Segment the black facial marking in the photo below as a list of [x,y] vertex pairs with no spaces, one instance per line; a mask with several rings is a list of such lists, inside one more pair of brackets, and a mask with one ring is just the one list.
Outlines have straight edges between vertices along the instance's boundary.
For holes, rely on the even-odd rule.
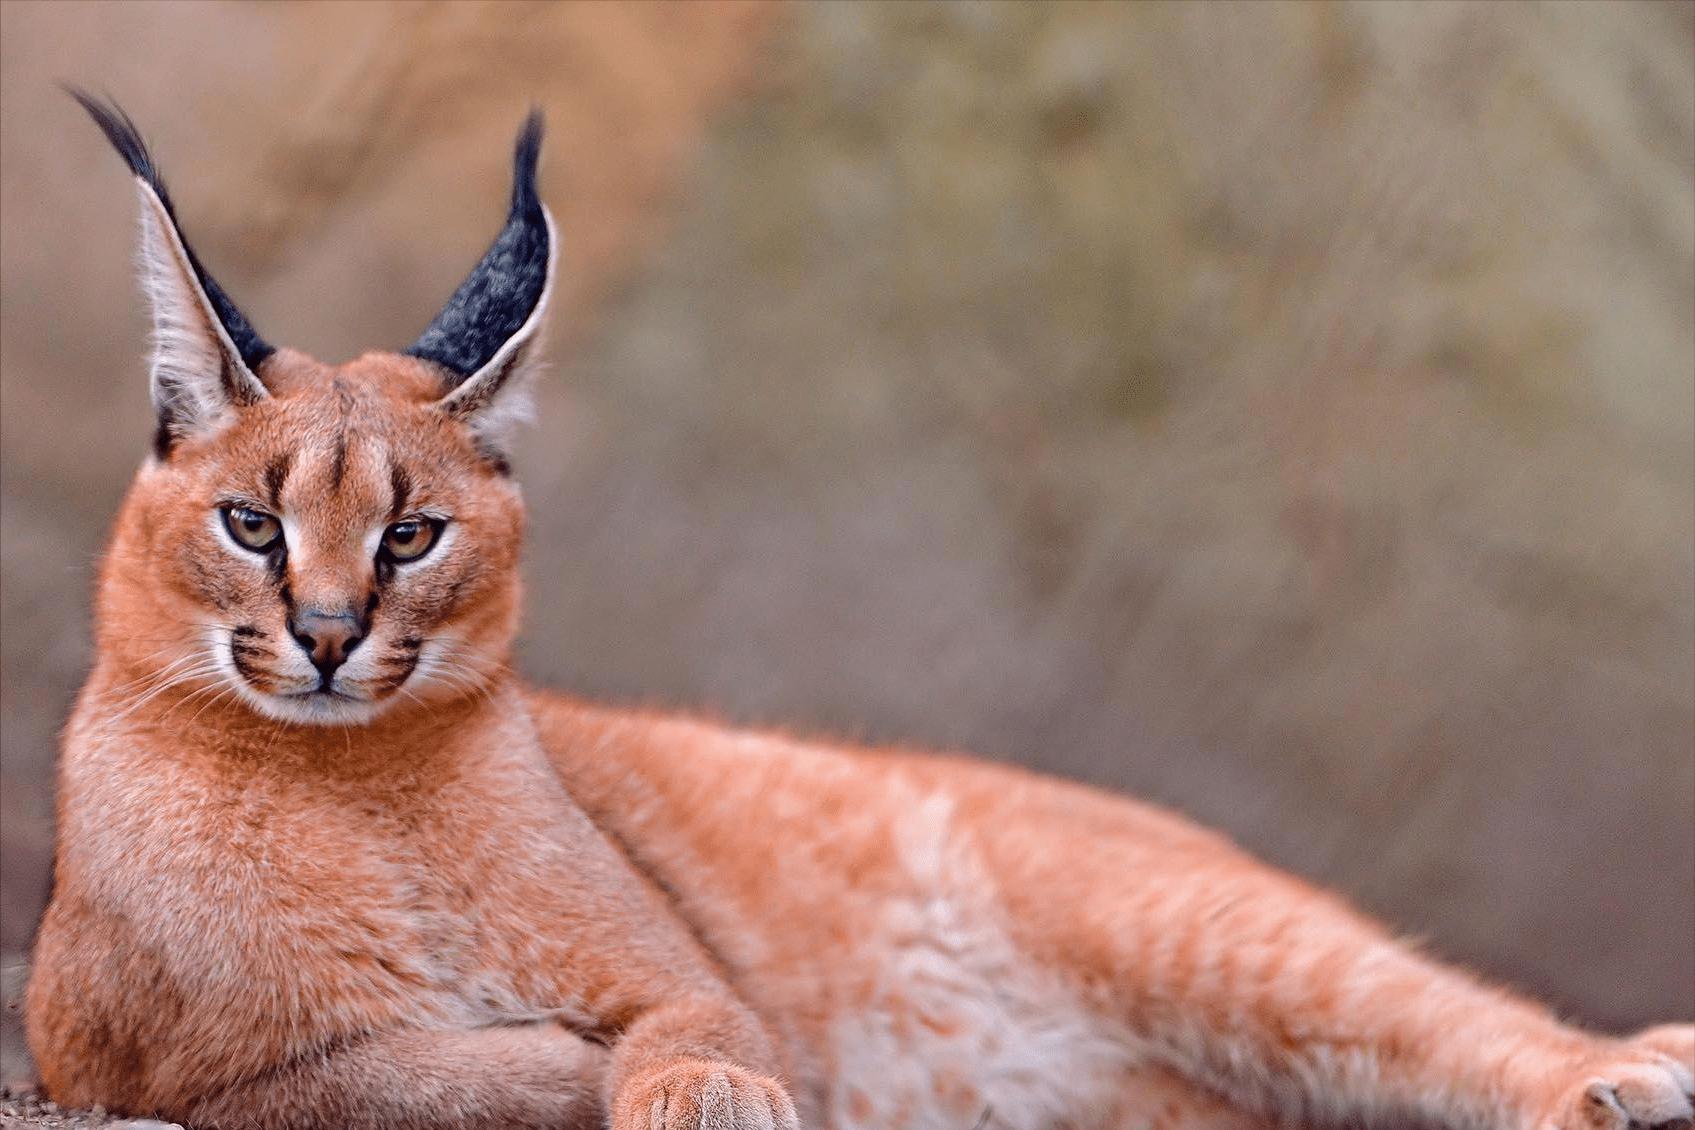
[[257,655],[268,653],[269,649],[251,638],[232,636],[229,644],[232,655],[250,657]]
[[390,464],[390,478],[393,495],[389,519],[391,523],[398,520],[405,512],[412,488],[410,477],[406,469],[398,464]]
[[507,222],[481,261],[450,298],[442,311],[406,353],[438,364],[449,372],[444,379],[444,392],[452,390],[487,364],[530,317],[545,290],[549,252],[549,232],[534,180],[542,133],[540,110],[532,110],[521,129],[515,145],[512,198]]
[[418,656],[415,651],[386,655],[379,662],[384,671],[382,686],[389,691],[402,685],[416,667]]
[[257,662],[258,658],[268,651],[257,645],[241,641],[231,640],[230,652],[232,663],[240,675],[251,682],[257,682],[263,673]]
[[[248,369],[257,374],[261,364],[276,350],[261,338],[219,285],[205,270],[183,233],[161,173],[134,123],[122,109],[109,100],[103,101],[77,88],[66,87],[67,92],[87,111],[134,174],[148,184],[162,204],[185,250],[192,270],[222,326]],[[234,376],[225,373],[225,385],[231,385]],[[239,393],[235,402],[242,402]]]
[[261,630],[255,626],[251,625],[237,625],[231,630],[232,638],[241,639],[258,637],[262,635]]
[[292,451],[279,454],[268,464],[264,473],[264,483],[268,502],[273,510],[281,510],[281,493],[292,465],[294,455]]
[[351,391],[339,377],[332,382],[336,392],[340,411],[340,421],[334,445],[331,469],[331,490],[340,490],[346,471],[349,422],[353,406],[353,397]]
[[[283,582],[286,575],[287,563],[287,555],[285,539],[279,537],[273,547],[266,553],[265,561],[268,574],[274,582]],[[286,582],[284,588],[286,594]]]
[[154,456],[162,461],[168,458],[174,444],[175,437],[168,419],[165,413],[161,411],[154,434],[152,444],[152,449]]

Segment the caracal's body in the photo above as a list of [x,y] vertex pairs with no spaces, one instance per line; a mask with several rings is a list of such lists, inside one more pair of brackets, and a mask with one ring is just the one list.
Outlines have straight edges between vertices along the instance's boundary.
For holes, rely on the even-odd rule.
[[1331,897],[1257,864],[1214,834],[1131,800],[970,760],[839,747],[580,703],[521,687],[505,666],[517,620],[522,508],[502,455],[549,294],[555,238],[533,186],[537,124],[520,137],[512,216],[491,252],[413,349],[329,367],[262,341],[186,250],[150,158],[120,113],[85,101],[137,174],[143,198],[144,264],[159,337],[152,370],[161,437],[121,510],[98,587],[96,664],[64,738],[55,894],[39,936],[26,1020],[47,1089],[56,1100],[221,1127],[695,1130],[1101,1130],[1377,1120],[1513,1130],[1621,1128],[1690,1118],[1695,1031],[1682,1025],[1619,1041],[1565,1027],[1540,1008],[1422,958]]

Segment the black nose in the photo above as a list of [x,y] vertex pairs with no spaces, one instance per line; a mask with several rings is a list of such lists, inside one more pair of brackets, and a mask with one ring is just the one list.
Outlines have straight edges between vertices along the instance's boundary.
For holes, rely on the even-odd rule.
[[351,612],[329,613],[305,608],[290,618],[289,629],[293,637],[306,653],[326,683],[365,636],[365,624]]

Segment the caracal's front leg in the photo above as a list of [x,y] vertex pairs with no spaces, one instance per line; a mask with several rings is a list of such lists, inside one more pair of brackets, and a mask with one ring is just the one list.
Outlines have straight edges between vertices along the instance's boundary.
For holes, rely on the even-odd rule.
[[599,1130],[606,1125],[602,1097],[610,1060],[606,1050],[550,1022],[476,1029],[399,1029],[356,1037],[207,1095],[158,1107],[155,1112],[210,1130],[532,1130]]
[[612,1130],[798,1130],[798,1119],[791,1099],[778,1080],[755,1069],[770,1064],[773,1054],[757,1020],[732,998],[716,993],[691,995],[681,989],[640,1016],[616,1047],[612,1109]]

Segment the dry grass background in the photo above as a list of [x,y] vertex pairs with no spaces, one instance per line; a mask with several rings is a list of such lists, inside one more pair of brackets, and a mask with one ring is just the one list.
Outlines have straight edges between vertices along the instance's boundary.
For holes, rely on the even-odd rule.
[[133,201],[116,162],[52,81],[68,77],[117,94],[153,137],[201,253],[268,337],[332,358],[408,342],[499,225],[510,131],[532,98],[550,113],[544,186],[567,240],[562,349],[519,463],[533,511],[523,669],[538,680],[618,698],[707,707],[736,719],[970,749],[1167,800],[1473,963],[1602,1026],[1695,1013],[1695,4],[1274,4],[84,5],[10,2],[0,8],[0,422],[4,948],[24,950],[45,892],[53,734],[85,666],[90,563],[147,435],[141,314],[127,275]]

